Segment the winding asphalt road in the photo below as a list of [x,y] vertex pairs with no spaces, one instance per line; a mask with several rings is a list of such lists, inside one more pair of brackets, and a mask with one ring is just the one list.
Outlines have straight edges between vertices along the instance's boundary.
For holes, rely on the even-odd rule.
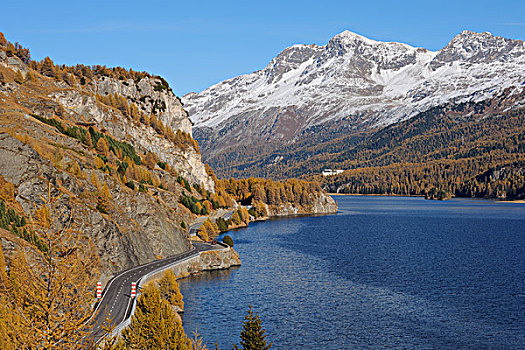
[[110,319],[113,326],[117,326],[129,317],[132,309],[131,288],[131,283],[134,282],[138,283],[140,279],[148,273],[191,257],[196,256],[202,251],[220,249],[224,248],[221,246],[195,242],[192,249],[174,256],[137,266],[121,272],[109,281],[104,290],[101,300],[96,307],[93,318],[89,321],[92,326],[90,333],[93,340],[98,341],[105,333],[103,326],[105,321]]

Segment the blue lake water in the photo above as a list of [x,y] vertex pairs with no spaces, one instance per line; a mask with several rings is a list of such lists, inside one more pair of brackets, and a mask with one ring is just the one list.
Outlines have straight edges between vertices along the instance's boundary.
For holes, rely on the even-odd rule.
[[504,203],[482,200],[455,199],[448,201],[429,201],[419,198],[390,197],[338,196],[339,211],[336,215],[282,219],[250,224],[248,228],[230,232],[243,263],[242,267],[225,271],[211,272],[179,281],[185,304],[184,327],[189,334],[196,329],[211,346],[216,340],[222,349],[231,349],[233,343],[238,344],[243,318],[250,303],[260,316],[273,349],[525,349],[525,204]]

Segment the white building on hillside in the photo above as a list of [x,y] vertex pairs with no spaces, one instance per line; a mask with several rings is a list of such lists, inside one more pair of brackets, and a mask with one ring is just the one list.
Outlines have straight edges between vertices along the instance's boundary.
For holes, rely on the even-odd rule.
[[336,175],[341,173],[345,170],[335,169],[337,170],[328,169],[324,169],[322,173],[323,176],[327,176]]

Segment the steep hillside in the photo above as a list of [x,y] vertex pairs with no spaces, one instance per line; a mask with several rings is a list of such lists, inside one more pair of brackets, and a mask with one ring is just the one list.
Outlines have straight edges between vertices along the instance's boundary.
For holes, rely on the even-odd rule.
[[[101,261],[102,280],[106,280],[119,270],[182,252],[190,249],[189,232],[190,225],[203,222],[209,215],[208,226],[218,226],[212,221],[228,213],[245,212],[245,224],[251,219],[245,208],[241,208],[235,200],[235,195],[220,185],[211,168],[203,163],[197,142],[192,137],[192,125],[180,101],[163,78],[118,67],[57,65],[48,57],[39,62],[32,60],[28,49],[6,41],[0,32],[0,229],[2,233],[0,246],[9,262],[16,250],[29,246],[35,253],[45,248],[29,225],[31,212],[48,197],[59,198],[59,209],[65,213],[62,218],[70,218],[77,231],[87,235],[95,245]],[[335,202],[317,187],[301,181],[297,187],[305,198],[289,199],[282,208],[272,203],[268,215],[332,212],[337,211]],[[221,229],[240,224],[222,219]],[[277,188],[283,185],[266,181],[268,187]]]
[[[74,224],[90,237],[95,244],[101,257],[103,275],[110,276],[121,269],[184,251],[190,248],[185,222],[191,222],[196,215],[179,203],[181,195],[188,194],[201,198],[201,194],[196,188],[213,192],[216,186],[202,162],[197,143],[191,136],[191,124],[180,102],[162,78],[119,68],[77,66],[73,67],[57,66],[48,58],[40,62],[31,61],[28,49],[6,42],[0,44],[0,177],[4,199],[19,206],[18,213],[26,219],[34,205],[41,202],[41,196],[45,197],[51,184],[51,196],[61,195],[62,209],[71,214]],[[23,236],[24,227],[12,222],[5,227],[30,243],[32,238]],[[11,245],[3,241],[2,247]]]
[[[523,41],[503,38],[486,33],[463,32],[454,37],[448,45],[436,52],[399,43],[377,42],[347,31],[335,36],[325,46],[307,45],[295,45],[284,50],[263,70],[224,81],[198,93],[192,93],[183,97],[184,104],[195,124],[195,135],[201,146],[205,160],[213,165],[219,176],[262,176],[283,177],[320,171],[307,166],[301,169],[299,164],[319,143],[333,152],[341,151],[359,142],[365,133],[411,118],[434,107],[450,104],[474,103],[498,97],[505,90],[507,94],[521,96],[519,103],[524,102],[520,87],[525,81],[525,45]],[[286,158],[282,149],[303,152],[303,158],[297,157],[293,161],[294,170],[282,163]]]

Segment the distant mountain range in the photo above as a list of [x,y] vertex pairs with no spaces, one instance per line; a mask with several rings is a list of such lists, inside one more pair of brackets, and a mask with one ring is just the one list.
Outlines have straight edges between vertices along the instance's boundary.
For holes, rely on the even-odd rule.
[[[375,41],[351,32],[347,31],[333,37],[325,46],[309,45],[295,45],[284,50],[262,70],[223,81],[199,93],[189,93],[181,99],[194,125],[194,135],[199,142],[205,161],[209,162],[220,176],[268,176],[276,178],[317,174],[324,168],[341,166],[349,170],[349,163],[356,155],[348,150],[386,127],[418,116],[437,107],[457,109],[458,106],[483,104],[483,114],[497,115],[524,107],[525,69],[525,43],[520,40],[507,39],[490,34],[465,31],[454,37],[447,46],[436,52],[399,43]],[[467,117],[477,112],[466,107],[465,112],[454,112]],[[485,104],[495,99],[503,105],[486,108]],[[358,168],[362,165],[357,160],[350,168]]]

